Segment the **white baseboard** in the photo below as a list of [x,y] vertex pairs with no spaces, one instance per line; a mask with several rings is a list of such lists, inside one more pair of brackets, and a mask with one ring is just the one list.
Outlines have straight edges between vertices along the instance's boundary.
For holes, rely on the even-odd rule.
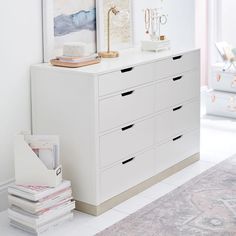
[[7,195],[8,197],[7,190],[9,185],[14,182],[14,179],[10,179],[6,181],[0,183],[0,211],[3,211],[7,209],[8,208],[8,204]]
[[14,179],[9,179],[9,180],[2,182],[0,182],[0,194],[2,191],[6,191],[9,185],[14,182]]

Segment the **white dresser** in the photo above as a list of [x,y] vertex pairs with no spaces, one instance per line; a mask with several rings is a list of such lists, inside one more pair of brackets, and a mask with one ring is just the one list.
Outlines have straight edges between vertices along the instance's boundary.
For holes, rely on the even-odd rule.
[[34,65],[31,69],[33,134],[60,134],[63,171],[64,178],[72,180],[73,194],[77,202],[77,209],[96,215],[101,213],[183,168],[199,159],[200,111],[200,50],[194,50],[179,52],[165,52],[161,53],[143,52],[133,49],[122,52],[120,58],[103,60],[100,64],[76,69],[54,67],[47,64]]

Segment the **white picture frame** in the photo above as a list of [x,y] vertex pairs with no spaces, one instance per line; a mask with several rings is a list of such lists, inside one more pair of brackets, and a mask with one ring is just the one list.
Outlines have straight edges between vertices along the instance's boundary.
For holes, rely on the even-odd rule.
[[[61,0],[43,0],[42,5],[43,3],[43,44],[44,62],[49,62],[49,61],[57,56],[62,53],[62,45],[63,43],[70,42],[72,38],[76,38],[75,35],[76,34],[72,35],[74,32],[72,32],[70,36],[70,34],[64,35],[59,39],[59,37],[55,35],[54,25],[55,11],[55,1],[59,1]],[[100,40],[100,34],[99,17],[99,0],[94,0],[94,6],[96,9],[96,25],[94,35],[95,33],[94,40],[94,44],[93,42],[89,43],[91,44],[92,51],[97,52],[100,48],[99,44]],[[93,35],[93,30],[89,30],[88,35]],[[89,1],[82,1],[83,5],[87,5],[85,4]],[[83,40],[78,40],[83,42],[83,41],[87,42],[88,41],[83,38]],[[78,5],[78,0],[69,0],[71,1],[75,1]],[[83,32],[83,36],[80,37],[85,37],[84,30]],[[92,41],[91,36],[87,38]],[[76,33],[79,35],[79,31],[74,33]],[[65,8],[67,7],[65,4]]]

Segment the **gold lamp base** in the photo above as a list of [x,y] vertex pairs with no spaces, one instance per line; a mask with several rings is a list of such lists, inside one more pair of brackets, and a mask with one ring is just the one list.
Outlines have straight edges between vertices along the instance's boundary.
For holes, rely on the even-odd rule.
[[103,58],[114,58],[119,57],[119,52],[117,51],[107,51],[103,52],[99,52],[98,55]]

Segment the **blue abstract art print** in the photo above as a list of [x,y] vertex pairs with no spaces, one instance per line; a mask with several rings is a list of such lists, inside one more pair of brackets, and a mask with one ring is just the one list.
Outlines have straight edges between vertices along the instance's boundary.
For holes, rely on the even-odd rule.
[[96,27],[96,12],[94,7],[93,9],[89,10],[81,10],[78,12],[68,15],[62,14],[54,18],[54,37],[58,37],[70,34],[75,32],[79,32],[83,30],[86,30],[95,31]]
[[64,42],[82,42],[87,43],[92,53],[97,51],[96,42],[96,0],[44,0],[44,7],[43,5],[44,13],[44,60],[47,61],[54,57],[62,54],[62,50]]

